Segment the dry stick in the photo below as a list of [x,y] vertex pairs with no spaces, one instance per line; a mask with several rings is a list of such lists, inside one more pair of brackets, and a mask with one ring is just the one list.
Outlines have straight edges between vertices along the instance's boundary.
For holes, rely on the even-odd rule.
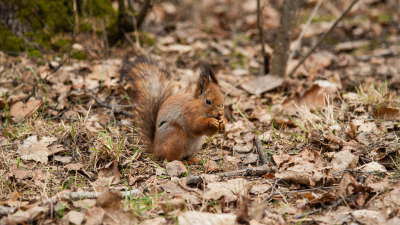
[[351,9],[359,0],[354,0],[349,6],[343,13],[335,22],[331,27],[318,41],[314,46],[300,61],[296,66],[290,73],[288,76],[291,78],[293,78],[293,74],[316,49],[323,41],[327,36],[329,34],[335,29],[338,24],[348,13]]
[[265,53],[265,46],[264,39],[263,26],[261,12],[260,0],[257,0],[257,15],[258,25],[260,40],[262,48],[262,54],[264,62],[262,68],[264,68],[263,72],[264,74],[264,75],[268,73],[268,58],[266,54]]
[[[109,108],[109,109],[113,110],[113,107],[110,106],[104,103],[99,99],[94,96],[91,92],[83,90],[85,91],[85,92],[89,94],[90,97],[96,101],[96,103],[103,107]],[[130,113],[123,110],[114,110],[115,113],[121,114],[126,116],[131,117],[134,115]]]
[[[214,174],[214,175],[222,177],[244,176],[261,175],[262,175],[275,171],[275,167],[270,167],[267,165],[257,167],[244,169],[234,171],[219,173]],[[199,175],[194,175],[190,174],[186,179],[186,183],[189,184],[193,184],[198,183],[202,181],[202,177]]]
[[338,171],[334,173],[333,174],[333,175],[347,171],[349,172],[360,173],[372,174],[376,175],[380,175],[385,172],[366,171],[360,171],[347,169],[343,169],[345,170]]
[[263,150],[261,140],[256,137],[254,140],[254,143],[256,147],[261,161],[263,165],[268,165],[269,163],[269,161],[265,154],[265,152]]
[[343,203],[343,199],[338,200],[333,206],[323,206],[322,208],[314,210],[308,213],[302,214],[294,217],[294,219],[299,219],[309,216],[307,215],[312,215],[322,211],[323,209],[330,208],[328,207],[334,208],[338,206]]
[[277,184],[281,179],[282,178],[278,179],[277,179],[274,184],[271,190],[271,191],[270,195],[265,198],[262,202],[268,202],[270,198],[274,195],[274,191]]
[[[39,206],[44,206],[50,203],[51,204],[56,202],[60,200],[78,200],[86,198],[87,199],[96,199],[101,193],[90,192],[78,191],[80,192],[76,192],[61,194],[56,195],[46,200],[39,202]],[[18,208],[19,207],[5,207],[0,205],[0,216],[4,216],[9,214],[8,213],[12,214],[15,213]],[[134,189],[134,190],[122,192],[122,196],[123,198],[127,196],[138,195],[142,192],[138,189]]]

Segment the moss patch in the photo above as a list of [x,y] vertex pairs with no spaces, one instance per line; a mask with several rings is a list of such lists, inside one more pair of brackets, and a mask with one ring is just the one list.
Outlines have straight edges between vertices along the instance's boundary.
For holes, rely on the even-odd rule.
[[[65,50],[66,40],[58,40],[52,43],[52,37],[56,36],[56,34],[73,31],[74,16],[72,0],[28,0],[3,0],[7,3],[12,4],[19,9],[16,12],[16,17],[23,23],[28,24],[30,31],[24,34],[24,37],[18,37],[12,33],[12,31],[0,25],[0,49],[8,51],[12,51],[16,52],[25,51],[25,44],[24,39],[26,39],[30,42],[40,43],[46,51],[50,49],[67,51]],[[77,0],[78,6],[78,14],[81,19],[85,14],[85,18],[94,18],[108,21],[108,18],[114,18],[118,15],[113,8],[110,0],[87,0],[85,6],[83,0]],[[86,30],[91,28],[88,20],[80,19],[79,27]],[[36,51],[33,55],[37,55]]]
[[13,34],[11,30],[5,27],[3,27],[0,23],[0,31],[1,29],[0,36],[0,49],[5,50],[3,51],[19,52],[24,49],[24,44],[21,40],[20,38]]

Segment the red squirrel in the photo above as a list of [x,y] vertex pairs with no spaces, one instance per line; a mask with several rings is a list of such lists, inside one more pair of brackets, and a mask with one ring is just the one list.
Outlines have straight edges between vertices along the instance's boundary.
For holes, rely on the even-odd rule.
[[224,115],[224,96],[220,90],[218,81],[209,64],[203,60],[200,64],[201,70],[195,92],[191,94],[183,93],[173,93],[173,86],[168,77],[168,71],[158,62],[150,57],[140,56],[132,62],[125,62],[120,71],[121,76],[126,76],[130,78],[133,90],[128,94],[130,99],[134,102],[134,109],[136,124],[140,129],[147,143],[146,150],[157,157],[166,159],[170,161],[187,159],[189,164],[198,164],[199,159],[194,158],[194,154],[201,150],[205,135],[210,136],[217,134],[220,130],[224,132],[227,121]]

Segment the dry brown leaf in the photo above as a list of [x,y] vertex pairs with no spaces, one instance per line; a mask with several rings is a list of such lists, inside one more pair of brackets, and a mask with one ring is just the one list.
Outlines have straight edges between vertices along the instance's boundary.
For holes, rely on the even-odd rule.
[[173,211],[177,210],[181,211],[185,209],[185,201],[183,197],[179,196],[173,199],[167,199],[169,200],[159,202],[159,205],[163,211],[165,215],[168,215],[168,213]]
[[30,222],[28,221],[33,221],[38,219],[44,216],[50,209],[49,207],[35,207],[25,211],[19,210],[14,214],[9,216],[8,219],[16,223],[20,224],[24,224]]
[[143,175],[135,176],[134,177],[130,174],[128,174],[129,185],[131,186],[133,185],[137,182],[142,180],[146,178],[147,177]]
[[344,197],[348,194],[358,193],[359,192],[363,192],[365,189],[365,187],[358,183],[349,172],[345,171],[341,180],[339,184],[338,189],[336,195],[338,198],[342,196]]
[[104,208],[113,209],[121,209],[121,203],[122,195],[119,191],[115,192],[113,192],[108,189],[107,189],[99,195],[96,201],[96,206]]
[[360,40],[356,41],[344,42],[336,44],[334,49],[335,49],[336,52],[347,51],[353,50],[357,48],[359,48],[365,45],[369,45],[370,41],[366,40]]
[[316,84],[310,88],[310,89],[305,92],[303,96],[300,96],[300,94],[296,92],[296,94],[285,99],[285,100],[282,104],[282,108],[289,113],[293,114],[297,112],[298,108],[296,107],[301,107],[304,105],[311,109],[316,107],[319,106],[323,106],[326,102],[328,96],[330,101],[331,100],[335,98],[337,89],[336,85],[334,85],[327,87],[321,87],[320,85]]
[[269,184],[259,184],[261,185],[256,185],[251,187],[250,192],[250,193],[255,194],[261,194],[267,192],[272,186]]
[[118,162],[115,160],[114,160],[104,166],[104,168],[100,170],[98,176],[99,180],[102,179],[107,179],[111,177],[112,179],[112,184],[114,184],[118,182],[121,177],[120,170],[119,172],[118,166]]
[[54,160],[60,162],[64,164],[70,163],[72,161],[72,157],[68,156],[64,157],[60,156],[54,156]]
[[82,208],[82,209],[87,207],[90,208],[96,205],[96,200],[90,199],[81,199],[83,200],[75,201],[73,202],[73,206],[77,208]]
[[70,223],[78,225],[82,224],[83,221],[85,217],[85,214],[80,212],[72,211],[71,211],[66,215],[65,215],[68,219]]
[[335,154],[334,154],[333,158],[331,162],[332,168],[332,170],[336,171],[340,171],[346,169],[353,169],[357,166],[359,158],[359,156],[358,155],[354,155],[349,151],[351,150],[343,150],[339,152]]
[[43,103],[39,100],[34,99],[36,98],[31,97],[25,105],[23,102],[18,102],[13,105],[10,109],[10,111],[9,113],[12,118],[14,122],[19,122],[25,118],[27,116],[38,109],[42,104]]
[[176,161],[170,162],[166,165],[166,169],[169,176],[173,177],[173,176],[177,177],[182,175],[183,174],[188,172],[188,171],[184,164],[180,161],[174,160]]
[[331,172],[326,167],[326,161],[322,158],[318,152],[306,149],[298,155],[293,156],[289,156],[289,160],[281,161],[278,171],[275,173],[275,177],[283,179],[287,181],[291,181],[300,184],[304,184],[312,187],[321,185],[325,178],[325,185],[331,185],[333,182],[333,178]]
[[371,122],[367,123],[364,123],[360,125],[358,130],[361,132],[366,133],[373,131],[377,131],[378,129],[376,124],[374,123],[376,122]]
[[180,185],[175,182],[170,181],[165,184],[161,186],[167,193],[174,194],[187,194],[188,192],[184,189]]
[[143,221],[141,224],[142,225],[163,225],[167,224],[167,220],[165,218],[161,217],[157,217],[155,218]]
[[346,132],[346,133],[350,138],[355,139],[356,139],[357,135],[358,132],[356,127],[354,123],[352,122],[351,121],[349,125],[350,127],[351,128],[347,131]]
[[205,173],[214,172],[218,172],[220,169],[218,165],[215,161],[211,160],[207,160],[207,162],[203,164],[204,170],[205,168]]
[[357,201],[357,205],[362,206],[364,206],[366,200],[369,196],[369,193],[365,192],[367,193],[365,193],[359,197],[359,199]]
[[84,166],[83,164],[79,163],[75,163],[73,164],[69,164],[64,166],[64,168],[68,170],[72,170],[76,171],[81,170]]
[[17,153],[22,156],[21,157],[22,160],[32,160],[43,163],[43,164],[47,164],[48,160],[48,156],[52,155],[54,153],[48,149],[47,146],[51,144],[52,142],[57,141],[57,138],[48,137],[44,137],[39,141],[37,141],[37,137],[38,136],[34,135],[27,138],[22,145],[18,147]]
[[232,225],[236,224],[236,215],[232,214],[216,214],[201,212],[191,211],[187,211],[183,213],[181,213],[178,217],[178,223],[181,225],[198,225],[202,224],[213,225]]
[[375,183],[368,183],[367,186],[371,191],[376,192],[382,192],[386,190],[389,186],[389,182],[387,178],[385,178],[384,181]]
[[382,211],[377,211],[362,209],[364,210],[356,210],[351,212],[351,215],[363,224],[388,224],[387,222],[386,213],[382,213]]
[[238,179],[229,180],[226,182],[217,182],[209,183],[208,182],[207,187],[203,197],[208,200],[214,199],[215,201],[223,196],[225,196],[225,201],[227,202],[231,202],[237,200],[238,196],[244,195],[246,194],[249,187],[249,182],[246,180],[242,178],[238,178]]
[[376,162],[371,162],[369,163],[368,163],[360,167],[359,169],[362,169],[362,171],[369,172],[387,172],[386,168],[382,165]]
[[33,175],[33,171],[31,170],[25,170],[24,168],[20,167],[20,169],[15,169],[11,170],[12,173],[15,178],[22,179],[31,178]]
[[[12,95],[8,97],[7,98],[7,103],[9,107],[13,106],[15,103],[20,101],[24,99],[27,95],[28,94],[21,93],[17,95]],[[5,101],[2,94],[0,92],[0,109],[3,109],[5,106]]]
[[241,161],[239,158],[232,156],[224,156],[223,161],[223,167],[225,171],[227,171],[236,170],[237,166]]
[[256,95],[258,95],[281,86],[283,84],[284,80],[283,78],[275,75],[268,75],[264,76],[260,76],[256,77],[248,81],[244,82],[240,85],[243,89],[251,94]]
[[254,153],[250,153],[244,158],[243,163],[245,165],[253,163],[256,163],[258,161],[259,157],[259,155]]
[[400,113],[399,109],[384,107],[380,107],[374,111],[373,115],[377,118],[385,120],[400,120]]
[[91,208],[85,212],[85,220],[87,225],[98,225],[103,224],[103,220],[105,212],[101,207],[95,207]]
[[1,135],[0,136],[0,148],[1,146],[5,146],[9,143],[8,142],[7,138]]

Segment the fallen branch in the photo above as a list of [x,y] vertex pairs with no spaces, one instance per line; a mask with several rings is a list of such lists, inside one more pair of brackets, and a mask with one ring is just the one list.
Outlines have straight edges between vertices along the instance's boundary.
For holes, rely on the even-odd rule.
[[269,165],[269,161],[263,150],[261,140],[256,137],[254,140],[254,144],[256,147],[261,161],[263,165]]
[[345,170],[338,171],[334,173],[333,174],[333,175],[347,171],[349,172],[360,173],[372,174],[380,176],[380,175],[384,173],[384,172],[368,171],[360,171],[347,169],[343,169]]
[[[222,177],[245,176],[250,176],[263,175],[275,171],[275,167],[270,167],[267,165],[263,165],[263,166],[233,171],[213,174]],[[194,184],[199,183],[203,180],[202,179],[200,175],[192,175],[190,174],[186,179],[186,184]]]
[[339,199],[333,206],[327,206],[323,205],[322,208],[314,210],[310,212],[296,216],[295,215],[294,219],[299,219],[307,217],[307,216],[315,214],[320,212],[324,209],[329,208],[334,208],[338,206],[343,203],[343,200],[345,199],[341,198],[343,199]]
[[[60,194],[54,196],[46,200],[39,202],[38,206],[44,206],[50,203],[55,203],[60,200],[72,200],[91,199],[97,199],[97,197],[102,193],[79,191],[81,192],[76,192]],[[15,213],[17,211],[18,207],[5,207],[1,205],[0,206],[0,216],[6,216],[6,215]],[[139,189],[134,189],[134,190],[122,192],[122,197],[124,198],[127,196],[138,195],[142,193]]]
[[8,216],[6,215],[15,213],[18,208],[19,207],[3,207],[5,206],[0,205],[0,216]]
[[98,104],[102,107],[105,107],[109,109],[114,110],[115,113],[124,115],[130,117],[134,116],[133,115],[132,113],[127,112],[123,110],[121,110],[113,109],[113,107],[108,105],[104,103],[99,99],[94,96],[91,92],[87,91],[84,92],[88,93],[91,98]]
[[[76,192],[61,194],[56,195],[46,200],[39,202],[39,206],[43,206],[49,203],[54,203],[58,201],[59,200],[71,200],[90,199],[97,199],[97,197],[102,193],[100,192],[92,192],[78,191],[80,192]],[[138,189],[134,189],[134,190],[122,192],[122,197],[130,196],[135,195],[141,194],[141,191]]]
[[335,29],[338,24],[348,13],[351,9],[359,0],[354,0],[349,6],[335,22],[330,28],[318,41],[314,46],[300,61],[293,69],[289,74],[288,76],[293,79],[293,75],[295,72],[304,62],[317,48],[323,41],[327,36],[329,34]]

